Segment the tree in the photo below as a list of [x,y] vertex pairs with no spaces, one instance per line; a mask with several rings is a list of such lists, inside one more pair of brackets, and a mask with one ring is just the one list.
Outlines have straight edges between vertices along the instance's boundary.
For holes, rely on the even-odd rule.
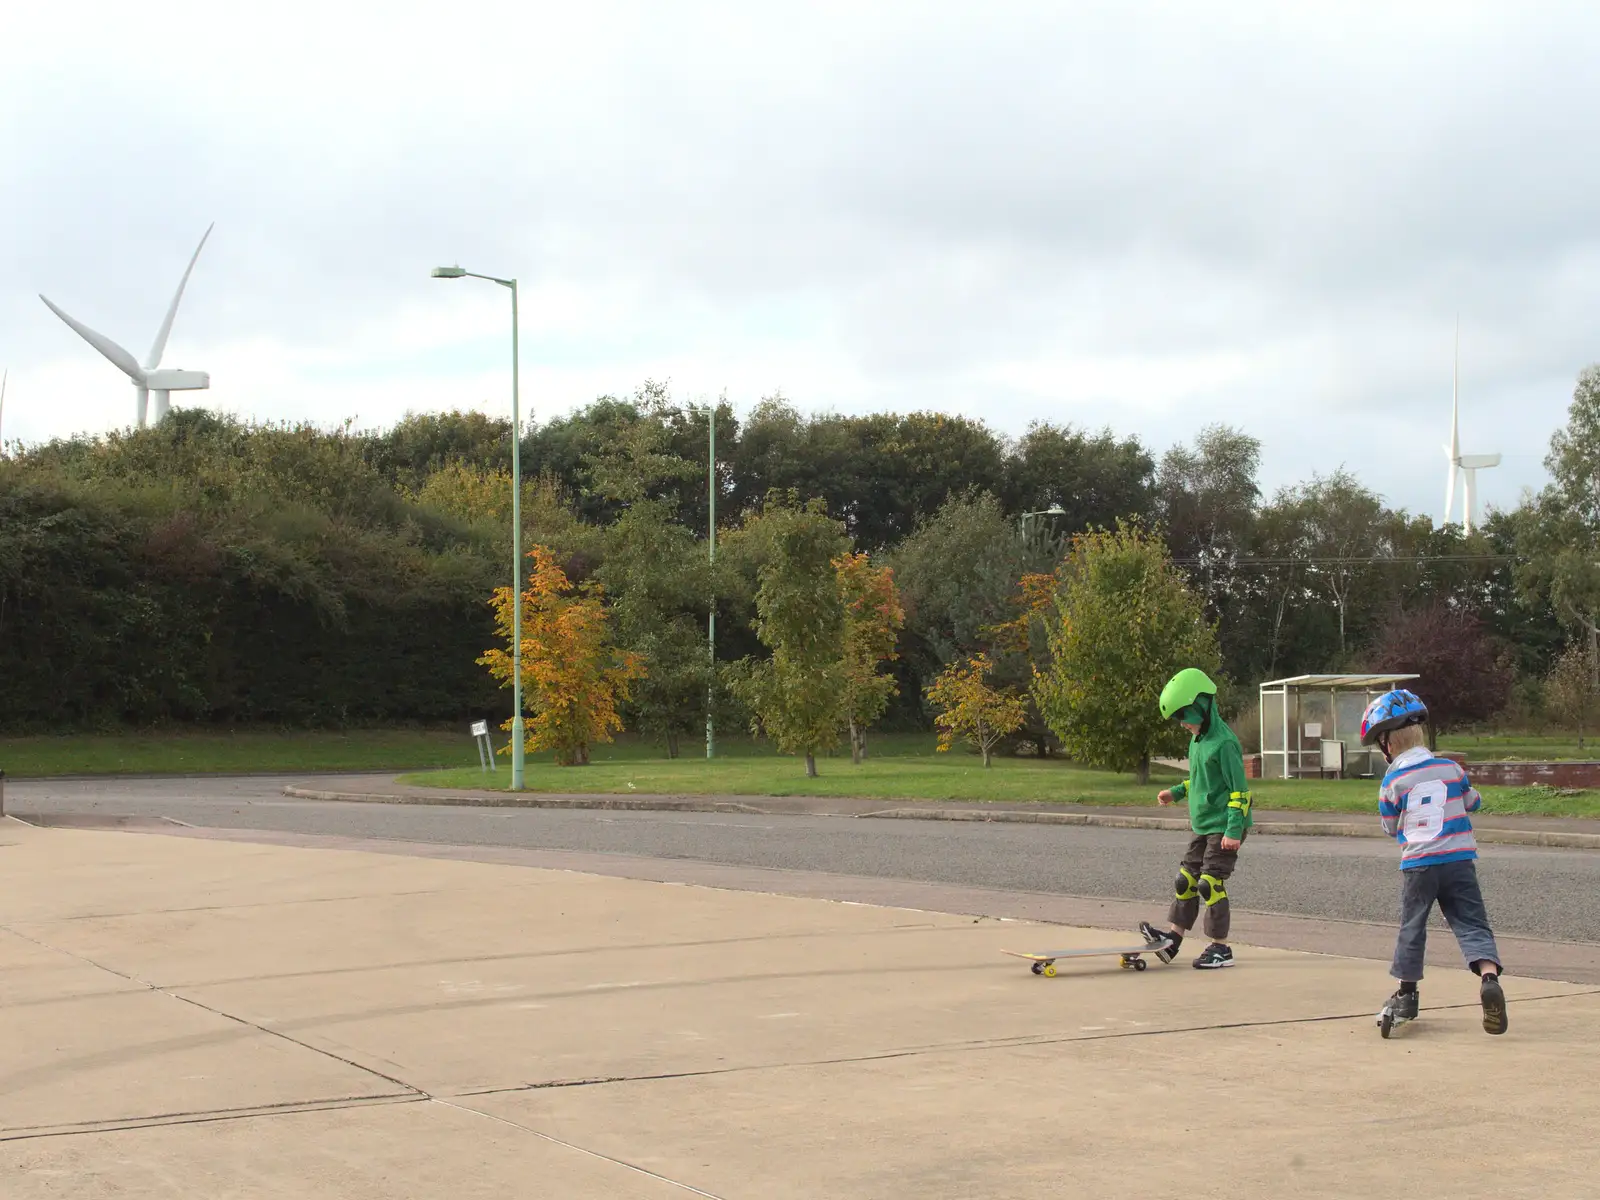
[[1078,536],[1071,557],[1061,565],[1050,632],[1051,666],[1036,677],[1033,692],[1042,713],[1070,755],[1083,763],[1118,770],[1135,770],[1141,783],[1147,782],[1152,755],[1181,748],[1182,729],[1159,713],[1159,696],[1167,681],[1184,666],[1221,674],[1215,629],[1205,618],[1203,602],[1174,566],[1163,543],[1136,523],[1119,522],[1115,531]]
[[1600,696],[1592,683],[1597,665],[1586,639],[1572,642],[1556,661],[1544,682],[1544,708],[1564,727],[1572,730],[1577,734],[1579,750],[1584,748],[1586,730],[1593,729]]
[[924,521],[890,558],[906,607],[907,654],[921,678],[928,681],[945,666],[991,646],[991,629],[1013,619],[1012,599],[1025,572],[1050,572],[1060,557],[1042,542],[1023,542],[1016,519],[1008,517],[994,495],[979,493],[950,499]]
[[1065,535],[1113,525],[1117,518],[1149,517],[1154,507],[1154,462],[1145,447],[1135,438],[1117,439],[1109,428],[1093,435],[1070,427],[1036,422],[1030,425],[1006,461],[1004,495],[1007,509],[1014,513],[1043,510],[1055,505],[1064,509],[1055,531]]
[[1238,555],[1242,552],[1255,519],[1260,493],[1257,479],[1260,463],[1260,440],[1226,425],[1214,424],[1201,429],[1192,448],[1175,446],[1163,456],[1156,478],[1157,502],[1172,554],[1190,568],[1204,597],[1215,613],[1230,591]]
[[848,718],[852,761],[858,764],[866,757],[865,730],[879,719],[898,688],[893,677],[879,673],[878,666],[897,657],[895,646],[898,632],[905,618],[891,568],[873,566],[865,553],[856,552],[833,559],[844,609],[843,663],[846,686],[845,709]]
[[845,613],[835,561],[849,549],[841,524],[829,518],[818,500],[802,506],[771,501],[763,513],[746,524],[745,540],[765,548],[765,560],[758,572],[755,631],[772,656],[765,662],[746,657],[728,671],[730,689],[753,712],[752,730],[770,737],[784,753],[804,756],[807,777],[816,777],[815,754],[834,745],[849,716],[850,683],[843,656]]
[[992,750],[1002,739],[1022,726],[1026,716],[1024,703],[1007,689],[995,689],[985,681],[993,665],[986,654],[979,653],[946,669],[927,690],[928,699],[936,710],[935,724],[939,731],[938,752],[948,751],[957,739],[966,740],[980,751],[985,769],[990,767]]
[[1569,408],[1567,425],[1553,435],[1545,464],[1553,481],[1539,496],[1520,527],[1517,540],[1519,589],[1527,600],[1546,600],[1567,622],[1588,637],[1588,661],[1592,667],[1591,686],[1600,691],[1600,365],[1592,365],[1580,373]]
[[[531,716],[525,719],[525,749],[534,752],[553,750],[559,766],[588,764],[590,743],[610,741],[613,733],[623,727],[616,706],[628,697],[632,683],[645,673],[639,657],[612,645],[601,585],[591,581],[574,588],[549,548],[538,544],[528,553],[533,565],[526,590],[522,594],[522,664],[524,704]],[[511,650],[495,647],[478,659],[505,688],[511,685],[513,662]],[[511,588],[500,588],[492,600],[498,633],[510,643],[513,625]],[[509,719],[501,728],[512,729]]]
[[1510,699],[1513,674],[1508,656],[1493,644],[1478,616],[1437,601],[1417,610],[1395,612],[1382,629],[1372,649],[1374,671],[1414,673],[1421,677],[1410,686],[1428,706],[1430,740],[1435,749],[1439,735],[1472,723],[1490,719],[1502,711]]
[[655,418],[664,402],[659,395],[645,394],[646,417],[622,426],[613,440],[585,458],[591,482],[590,493],[618,510],[603,536],[604,558],[594,574],[612,598],[618,643],[645,662],[648,672],[632,693],[627,712],[635,727],[665,743],[669,758],[677,758],[680,739],[704,723],[712,670],[703,628],[712,590],[705,548],[675,517],[678,498],[672,488],[704,469],[674,452],[668,428]]
[[1352,598],[1360,584],[1373,576],[1372,560],[1385,551],[1386,512],[1380,499],[1342,467],[1327,477],[1318,475],[1295,492],[1305,557],[1312,560],[1307,569],[1310,586],[1327,593],[1337,611],[1340,655],[1347,653]]

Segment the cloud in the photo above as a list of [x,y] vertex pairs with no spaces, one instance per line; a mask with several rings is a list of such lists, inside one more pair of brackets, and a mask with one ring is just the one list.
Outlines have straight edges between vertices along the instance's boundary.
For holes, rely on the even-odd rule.
[[655,377],[747,407],[774,389],[816,409],[946,408],[1018,434],[1033,418],[1111,427],[1162,448],[1219,419],[1261,436],[1268,488],[1344,464],[1397,504],[1436,513],[1442,494],[1455,320],[1461,314],[1463,441],[1508,457],[1479,480],[1486,500],[1505,504],[1542,477],[1539,461],[1581,366],[1599,357],[1600,233],[1591,205],[1600,184],[1600,75],[1592,70],[1600,15],[1577,3],[1510,12],[1489,4],[1340,5],[880,4],[283,4],[249,11],[155,0],[142,5],[13,6],[0,21],[0,156],[19,183],[0,192],[0,360],[13,369],[4,436],[35,439],[129,420],[133,391],[38,303],[37,291],[141,353],[201,229],[217,220],[173,336],[168,361],[212,371],[210,404],[263,418],[355,415],[375,425],[413,408],[502,402],[507,297],[488,283],[427,279],[440,262],[520,277],[525,394],[542,417]]

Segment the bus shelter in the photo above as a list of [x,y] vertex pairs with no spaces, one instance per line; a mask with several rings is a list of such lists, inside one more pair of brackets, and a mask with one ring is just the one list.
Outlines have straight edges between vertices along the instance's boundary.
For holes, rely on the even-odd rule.
[[1314,674],[1261,683],[1260,688],[1261,772],[1262,778],[1345,777],[1352,772],[1363,777],[1381,776],[1386,766],[1378,749],[1361,746],[1359,735],[1361,717],[1369,703],[1384,692],[1419,677],[1414,674]]

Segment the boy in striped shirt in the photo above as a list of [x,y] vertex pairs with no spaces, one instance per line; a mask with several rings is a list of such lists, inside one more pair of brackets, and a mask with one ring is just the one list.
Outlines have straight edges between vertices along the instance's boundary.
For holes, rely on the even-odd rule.
[[1390,766],[1380,788],[1379,811],[1383,829],[1401,844],[1402,895],[1400,928],[1391,973],[1400,985],[1377,1019],[1386,1038],[1391,1025],[1414,1019],[1418,1013],[1417,983],[1423,975],[1427,922],[1436,901],[1472,971],[1479,976],[1484,1029],[1491,1034],[1504,1034],[1508,1024],[1505,998],[1499,980],[1502,967],[1476,873],[1477,849],[1468,813],[1479,810],[1481,797],[1458,764],[1430,753],[1425,730],[1427,710],[1421,699],[1407,690],[1393,690],[1374,700],[1362,717],[1361,744],[1377,746]]

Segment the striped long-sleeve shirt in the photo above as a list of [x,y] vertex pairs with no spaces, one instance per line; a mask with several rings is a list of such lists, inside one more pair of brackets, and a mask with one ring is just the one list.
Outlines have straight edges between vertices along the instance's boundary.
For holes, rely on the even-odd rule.
[[1383,829],[1402,846],[1401,870],[1477,858],[1477,849],[1468,813],[1479,810],[1481,798],[1460,766],[1451,760],[1436,757],[1425,747],[1417,747],[1398,755],[1385,775],[1380,790],[1379,811]]

